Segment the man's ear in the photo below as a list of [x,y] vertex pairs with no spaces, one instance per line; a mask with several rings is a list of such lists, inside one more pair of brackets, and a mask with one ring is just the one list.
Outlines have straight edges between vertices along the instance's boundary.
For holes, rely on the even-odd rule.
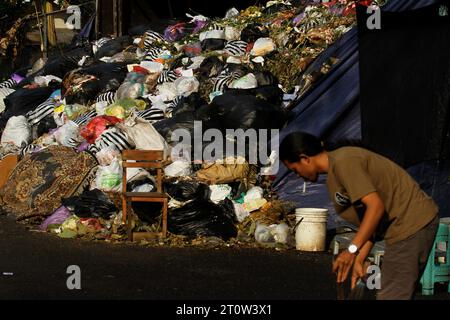
[[310,157],[304,154],[300,154],[299,157],[299,161],[302,162],[306,162],[304,163],[309,164],[311,159],[310,158]]

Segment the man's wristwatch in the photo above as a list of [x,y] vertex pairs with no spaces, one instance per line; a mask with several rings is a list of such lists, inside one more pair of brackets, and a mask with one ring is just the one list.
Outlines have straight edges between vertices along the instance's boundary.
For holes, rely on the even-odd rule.
[[357,254],[358,252],[358,248],[355,244],[351,243],[347,249],[349,252],[353,254]]

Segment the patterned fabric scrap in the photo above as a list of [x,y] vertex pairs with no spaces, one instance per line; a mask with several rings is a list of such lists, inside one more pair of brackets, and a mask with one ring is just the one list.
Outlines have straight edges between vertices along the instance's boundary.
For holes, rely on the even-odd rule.
[[26,155],[18,164],[13,171],[4,187],[0,191],[0,206],[6,213],[14,215],[18,221],[28,219],[32,222],[40,222],[54,211],[61,206],[61,199],[73,196],[80,194],[94,176],[97,165],[96,159],[88,153],[84,152],[78,153],[71,148],[60,146],[51,146],[40,152]]

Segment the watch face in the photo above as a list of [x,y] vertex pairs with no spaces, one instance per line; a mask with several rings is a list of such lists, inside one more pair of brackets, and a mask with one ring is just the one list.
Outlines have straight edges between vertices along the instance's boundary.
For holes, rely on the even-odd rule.
[[357,246],[353,244],[349,246],[348,249],[350,253],[356,253],[357,250]]

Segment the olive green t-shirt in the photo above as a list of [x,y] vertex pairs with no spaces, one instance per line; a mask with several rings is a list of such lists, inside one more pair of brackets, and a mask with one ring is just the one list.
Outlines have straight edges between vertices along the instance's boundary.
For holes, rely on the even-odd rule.
[[359,226],[364,214],[365,209],[360,199],[373,192],[377,192],[384,203],[386,211],[377,229],[377,235],[382,234],[388,245],[405,239],[414,234],[428,224],[437,214],[438,208],[434,201],[426,194],[406,171],[389,159],[365,149],[357,147],[343,147],[328,153],[329,159],[329,168],[327,180],[328,190],[337,212],[341,217],[349,222]]

